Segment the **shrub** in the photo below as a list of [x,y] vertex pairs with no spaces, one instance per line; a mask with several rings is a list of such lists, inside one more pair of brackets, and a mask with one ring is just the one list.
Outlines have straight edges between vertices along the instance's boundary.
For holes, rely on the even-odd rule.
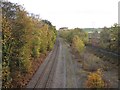
[[101,59],[100,58],[95,56],[95,55],[89,53],[85,53],[84,58],[83,65],[83,69],[90,71],[95,71],[100,68],[102,67],[100,63],[99,65]]
[[105,83],[102,78],[102,74],[101,69],[98,69],[97,71],[89,74],[88,77],[87,81],[86,82],[86,86],[89,88],[104,88],[105,87]]
[[74,28],[76,29],[72,29],[61,31],[59,31],[60,36],[65,39],[68,43],[72,44],[73,37],[76,35],[81,39],[84,44],[87,44],[88,42],[88,34],[81,29],[79,28]]
[[72,40],[72,47],[77,51],[80,53],[84,50],[84,44],[82,40],[76,35],[75,35]]

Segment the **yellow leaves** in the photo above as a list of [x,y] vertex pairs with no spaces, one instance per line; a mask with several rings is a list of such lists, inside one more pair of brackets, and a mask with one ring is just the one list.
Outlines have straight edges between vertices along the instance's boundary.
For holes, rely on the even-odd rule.
[[[75,29],[69,29],[69,30],[59,31],[59,33],[61,37],[67,40],[70,44],[73,44],[74,43],[75,47],[79,47],[79,48],[76,48],[77,51],[80,53],[82,51],[84,50],[82,49],[84,47],[84,44],[86,44],[88,40],[87,39],[88,39],[88,36],[87,33],[84,32],[85,32],[78,28],[75,28]],[[75,38],[73,39],[73,38]],[[74,42],[75,42],[75,43]],[[79,43],[79,44],[78,43]],[[77,46],[76,45],[77,45]]]
[[2,70],[2,78],[3,82],[2,80],[3,88],[9,88],[11,83],[11,80],[8,79],[10,79],[9,74],[10,76],[10,72],[8,67],[3,67]]
[[72,47],[77,51],[80,53],[81,52],[84,50],[84,44],[82,40],[76,35],[75,34],[72,40]]
[[104,88],[105,87],[105,83],[102,78],[102,73],[101,69],[98,69],[96,72],[90,73],[86,82],[87,87],[90,88]]
[[[9,3],[5,2],[7,5],[6,4],[4,8],[3,6],[3,18],[2,22],[3,40],[2,41],[4,50],[3,51],[3,68],[5,68],[5,70],[3,70],[3,76],[5,75],[6,77],[2,78],[6,81],[4,82],[3,83],[3,87],[7,87],[8,84],[10,80],[7,78],[9,77],[13,79],[16,79],[20,77],[15,77],[16,70],[20,72],[20,76],[22,76],[23,73],[29,73],[32,67],[31,61],[32,57],[38,58],[40,55],[40,53],[46,53],[46,51],[52,49],[53,46],[55,41],[56,35],[54,32],[55,32],[55,28],[53,28],[54,26],[44,23],[40,20],[34,15],[31,16],[27,14],[27,12],[18,5],[13,6],[15,5],[13,3]],[[8,69],[6,72],[6,68]],[[8,9],[5,8],[8,7]],[[14,13],[13,11],[14,8]],[[9,70],[10,68],[10,72]],[[11,7],[12,6],[14,7]],[[5,9],[7,10],[4,10]]]
[[3,72],[1,72],[5,74],[3,75],[8,75],[9,73],[9,69],[7,68],[2,68]]

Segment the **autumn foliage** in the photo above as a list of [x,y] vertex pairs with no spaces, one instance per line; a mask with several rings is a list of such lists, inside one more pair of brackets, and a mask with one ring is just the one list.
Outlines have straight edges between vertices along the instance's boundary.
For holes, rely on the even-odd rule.
[[60,31],[60,36],[66,40],[72,47],[73,49],[79,53],[81,53],[84,49],[85,45],[88,41],[88,37],[87,33],[83,31],[83,30],[79,28],[75,28],[75,29],[66,30],[62,31]]
[[[9,2],[7,2],[3,1],[1,7],[2,5],[2,39],[3,43],[2,52],[3,57],[2,58],[2,80],[2,86],[3,88],[7,88],[14,87],[13,83],[18,82],[17,79],[23,75],[27,73],[30,73],[32,68],[32,64],[33,60],[35,60],[40,57],[40,54],[46,54],[46,52],[52,50],[53,47],[56,39],[56,31],[55,26],[53,26],[48,20],[44,20],[37,18],[39,17],[33,14],[29,14],[21,5],[19,5]],[[17,87],[21,87],[20,83]]]
[[102,74],[101,69],[98,69],[97,71],[89,74],[86,82],[86,86],[89,88],[104,88],[105,87],[105,83],[103,79],[102,78]]
[[75,35],[72,40],[72,47],[79,53],[83,51],[84,49],[84,44],[82,40],[81,40],[79,36]]

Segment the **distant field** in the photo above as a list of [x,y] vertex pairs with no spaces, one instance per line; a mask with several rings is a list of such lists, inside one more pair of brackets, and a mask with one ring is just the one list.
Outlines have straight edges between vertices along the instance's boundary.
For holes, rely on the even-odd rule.
[[88,32],[92,32],[96,31],[100,32],[104,29],[100,28],[83,28],[83,31]]

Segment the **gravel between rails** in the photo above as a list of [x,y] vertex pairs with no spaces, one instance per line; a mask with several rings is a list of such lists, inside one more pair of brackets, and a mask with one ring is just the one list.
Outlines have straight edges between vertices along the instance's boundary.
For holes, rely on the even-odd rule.
[[52,69],[56,70],[54,69],[56,68],[53,68],[55,60],[56,60],[56,57],[58,53],[57,54],[59,46],[59,41],[57,38],[55,46],[53,50],[53,51],[50,52],[50,53],[43,63],[39,68],[35,74],[32,79],[28,84],[26,88],[46,88],[46,86],[48,83],[48,81],[50,77],[51,71],[53,72]]
[[78,82],[76,72],[77,68],[75,64],[75,62],[72,57],[72,54],[71,54],[67,45],[62,39],[58,37],[57,40],[57,44],[55,44],[55,46],[52,52],[50,52],[50,53],[46,59],[34,75],[32,79],[27,86],[27,88],[78,88]]
[[59,54],[57,66],[56,68],[57,68],[55,73],[54,82],[52,86],[52,88],[78,88],[77,82],[76,69],[77,71],[76,67],[75,62],[72,58],[72,56],[70,52],[67,44],[60,38],[60,49],[59,53],[60,52]]
[[53,80],[52,88],[65,88],[66,86],[66,68],[65,55],[63,52],[63,46],[60,40],[60,47],[59,52],[58,61],[56,69],[55,76]]

